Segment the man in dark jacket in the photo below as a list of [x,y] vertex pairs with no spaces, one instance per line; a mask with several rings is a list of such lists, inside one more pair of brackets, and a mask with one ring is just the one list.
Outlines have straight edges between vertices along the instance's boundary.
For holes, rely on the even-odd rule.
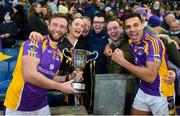
[[107,73],[106,68],[106,57],[103,53],[105,47],[108,42],[108,35],[106,31],[105,29],[104,31],[105,25],[105,16],[103,15],[104,14],[99,13],[95,14],[95,15],[93,19],[93,29],[91,30],[90,31],[87,37],[88,41],[88,45],[89,49],[91,52],[96,51],[100,54],[99,55],[97,59],[96,58],[95,73],[98,74],[103,74]]

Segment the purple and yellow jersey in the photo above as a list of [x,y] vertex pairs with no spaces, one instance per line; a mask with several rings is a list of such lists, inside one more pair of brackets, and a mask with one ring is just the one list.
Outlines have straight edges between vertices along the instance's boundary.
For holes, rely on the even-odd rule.
[[59,68],[62,61],[63,55],[57,48],[54,48],[50,46],[48,41],[47,39],[43,42],[32,41],[28,40],[24,42],[20,49],[16,67],[13,73],[13,78],[11,83],[7,91],[6,97],[5,100],[4,105],[10,109],[14,110],[25,111],[32,111],[37,110],[47,105],[48,104],[46,96],[47,90],[47,89],[40,88],[24,81],[23,79],[22,68],[22,56],[29,56],[34,57],[40,59],[39,65],[37,67],[37,71],[44,75],[45,76],[50,79],[52,79]]
[[165,47],[161,40],[153,36],[146,33],[145,33],[142,39],[142,42],[138,44],[135,44],[129,40],[131,50],[135,64],[142,67],[146,67],[146,62],[153,62],[158,63],[156,62],[161,62],[159,72],[153,84],[150,84],[142,80],[141,79],[140,86],[140,87],[145,93],[156,96],[173,96],[174,94],[174,84],[167,84],[165,80],[167,73],[168,75],[168,70],[166,61]]

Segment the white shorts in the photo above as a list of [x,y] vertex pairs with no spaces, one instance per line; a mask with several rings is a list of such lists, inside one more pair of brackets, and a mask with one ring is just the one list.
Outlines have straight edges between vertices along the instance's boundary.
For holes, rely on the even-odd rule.
[[147,94],[140,89],[139,89],[134,100],[132,107],[135,109],[146,112],[150,112],[154,115],[165,115],[174,114],[175,112],[175,101],[173,96],[171,97],[154,96]]
[[5,115],[8,116],[16,115],[21,116],[23,116],[32,115],[30,116],[34,115],[32,116],[37,115],[47,115],[45,116],[50,115],[48,116],[52,115],[50,113],[49,105],[46,106],[38,110],[34,111],[18,111],[12,110],[8,108],[5,109]]

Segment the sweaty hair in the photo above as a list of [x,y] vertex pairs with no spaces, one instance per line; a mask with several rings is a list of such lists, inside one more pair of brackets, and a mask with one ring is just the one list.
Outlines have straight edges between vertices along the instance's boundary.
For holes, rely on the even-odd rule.
[[136,17],[140,19],[138,20],[140,20],[142,24],[143,21],[140,15],[140,14],[133,13],[129,13],[125,15],[123,19],[123,23],[125,23],[126,20],[132,18]]
[[65,14],[59,13],[54,13],[49,19],[49,25],[51,21],[51,20],[55,18],[64,18],[68,23],[69,25],[69,21],[68,18]]

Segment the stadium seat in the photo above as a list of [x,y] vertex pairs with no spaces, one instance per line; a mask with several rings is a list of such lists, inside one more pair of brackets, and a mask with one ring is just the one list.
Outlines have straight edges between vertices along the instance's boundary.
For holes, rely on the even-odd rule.
[[10,65],[8,78],[10,81],[12,78],[12,74],[16,65],[16,61],[12,61],[11,63],[10,61],[9,67]]
[[9,85],[9,84],[11,81],[12,80],[8,80],[9,72],[9,66],[7,61],[1,61],[0,64],[0,102],[2,102],[4,100],[5,94]]
[[1,81],[0,84],[1,85],[0,88],[0,102],[3,102],[4,101],[6,92],[9,85],[11,81],[12,80],[4,80],[6,81]]
[[10,59],[16,60],[18,55],[18,50],[14,48],[5,48],[4,50],[3,48],[3,53],[7,55],[14,56]]
[[0,82],[0,86],[1,84],[0,89],[0,94],[5,94],[9,85],[11,81],[12,80],[8,80]]
[[8,62],[6,61],[1,61],[0,64],[0,81],[3,81],[8,79],[9,69]]
[[16,61],[12,61],[11,63],[10,61],[10,67],[9,71],[13,71],[16,65]]
[[8,71],[9,70],[8,66],[8,62],[6,61],[1,61],[0,64],[0,71]]

